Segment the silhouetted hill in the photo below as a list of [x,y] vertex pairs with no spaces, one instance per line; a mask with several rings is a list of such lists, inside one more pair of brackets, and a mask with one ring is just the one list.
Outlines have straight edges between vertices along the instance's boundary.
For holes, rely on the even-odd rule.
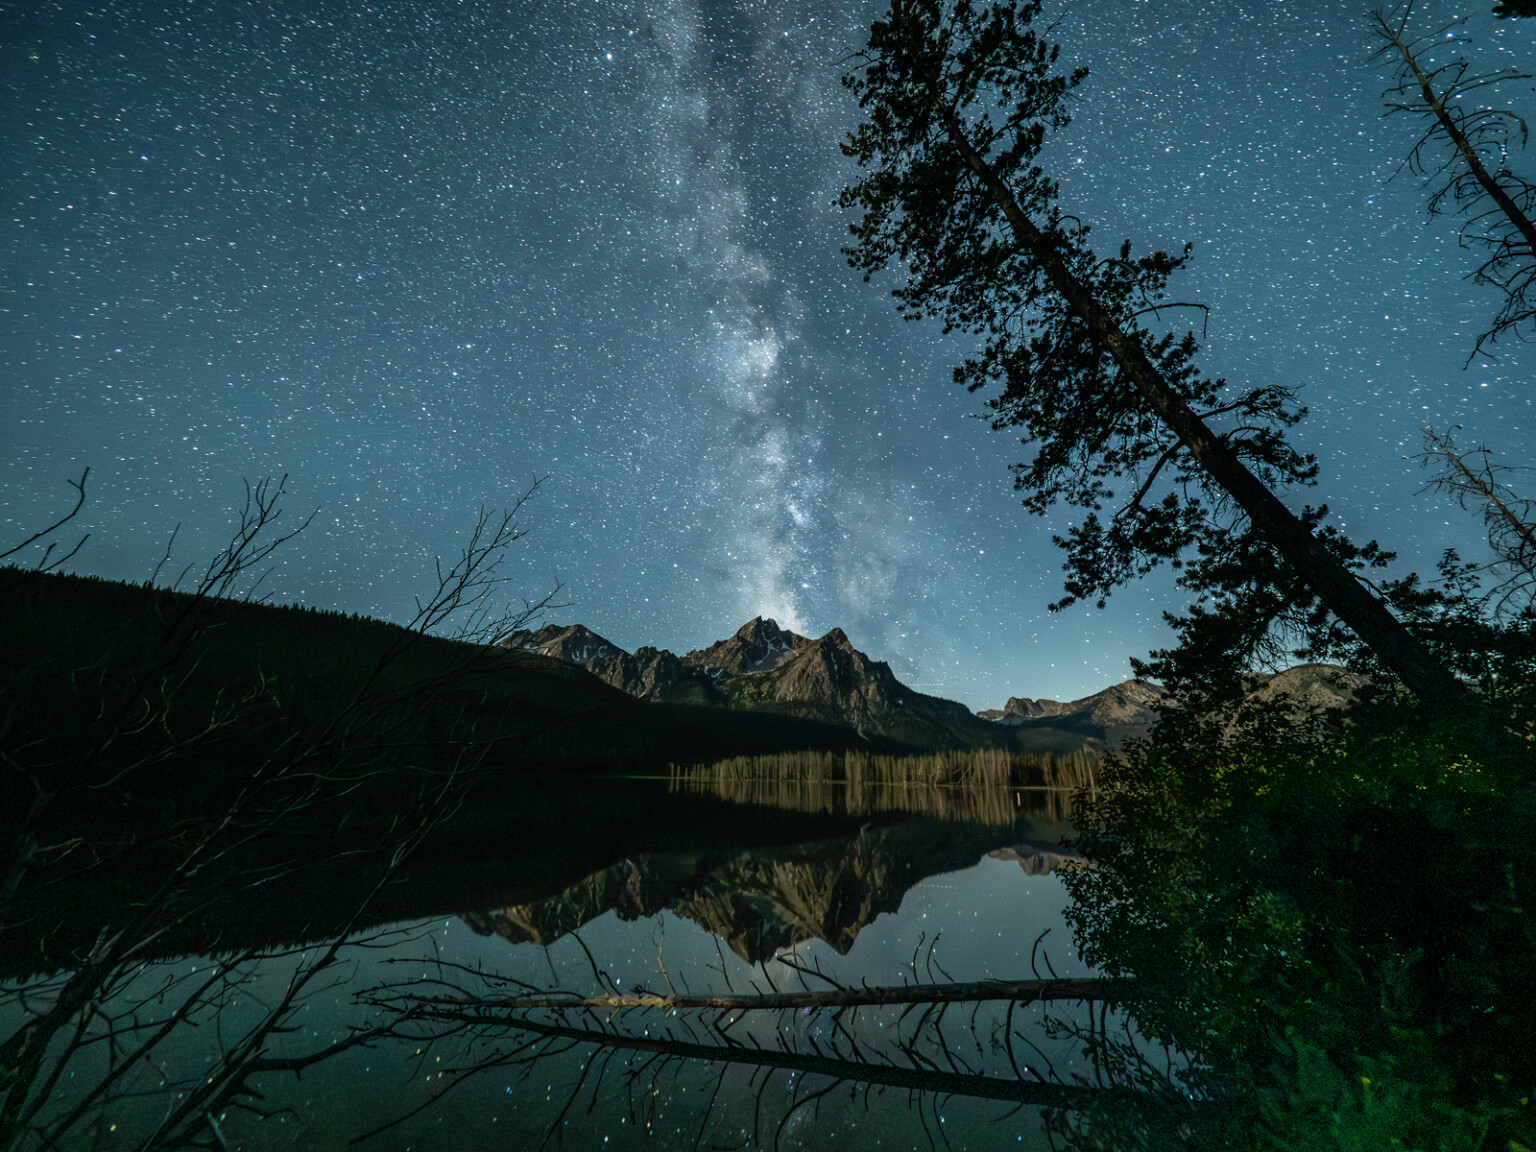
[[[438,754],[430,745],[461,725],[493,745],[487,762],[507,767],[584,771],[665,772],[670,762],[699,762],[756,752],[871,748],[871,737],[816,716],[747,715],[674,703],[648,705],[571,662],[531,650],[485,648],[418,634],[377,619],[305,608],[219,600],[201,602],[194,626],[177,627],[192,598],[170,590],[89,578],[5,570],[7,611],[0,615],[0,684],[11,714],[2,749],[17,758],[3,788],[19,786],[34,772],[41,788],[70,765],[102,759],[103,724],[126,708],[144,708],[145,692],[174,693],[157,704],[167,712],[159,729],[176,754],[154,753],[155,765],[134,780],[137,787],[184,787],[183,774],[205,781],[251,771],[304,734],[357,712],[360,695],[376,725],[392,726],[391,743],[417,739],[410,755],[422,761]],[[585,629],[565,629],[553,649],[570,652],[582,645],[595,662],[619,652]],[[144,752],[154,733],[137,730],[132,747]],[[885,751],[903,751],[892,739],[873,740]],[[112,752],[128,751],[128,738],[118,736]]]

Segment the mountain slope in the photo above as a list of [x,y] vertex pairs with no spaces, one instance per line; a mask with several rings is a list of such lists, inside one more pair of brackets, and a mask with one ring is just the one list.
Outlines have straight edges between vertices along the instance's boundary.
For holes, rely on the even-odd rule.
[[[1111,750],[1123,747],[1128,740],[1145,736],[1158,721],[1161,709],[1173,705],[1169,693],[1154,683],[1131,679],[1081,699],[1067,702],[1046,699],[1010,698],[1003,709],[978,712],[978,717],[1021,733],[1032,731],[1066,731],[1103,741]],[[1349,707],[1367,682],[1363,676],[1337,665],[1307,664],[1254,678],[1250,699],[1257,702],[1281,700],[1307,711]]]
[[791,631],[780,629],[774,620],[756,616],[730,638],[716,643],[707,648],[688,652],[681,659],[683,663],[705,672],[715,679],[725,676],[737,676],[775,669],[789,661],[814,642]]
[[1103,741],[1110,748],[1121,748],[1127,740],[1146,735],[1158,719],[1158,708],[1168,701],[1167,693],[1159,686],[1150,682],[1132,679],[1078,700],[1066,702],[1045,699],[1009,698],[1003,710],[989,710],[977,713],[981,719],[1019,730],[1044,729],[1071,732]]
[[[528,649],[574,663],[632,695],[653,701],[697,703],[743,711],[773,713],[851,726],[864,738],[884,737],[923,750],[1003,745],[1033,751],[1038,741],[1019,741],[1015,734],[977,718],[962,704],[918,693],[900,683],[885,662],[875,661],[854,647],[840,628],[814,640],[780,628],[774,620],[757,616],[728,638],[678,657],[665,650],[643,647],[631,655],[581,625],[548,628],[515,634],[506,641],[508,647]],[[1070,745],[1083,746],[1082,738],[1067,738]]]

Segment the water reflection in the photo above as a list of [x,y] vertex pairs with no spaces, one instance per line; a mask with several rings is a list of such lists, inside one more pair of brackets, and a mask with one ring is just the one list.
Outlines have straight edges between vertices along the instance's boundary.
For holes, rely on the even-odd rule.
[[988,852],[1045,862],[1035,874],[1051,871],[1068,857],[1041,855],[1038,846],[1016,840],[1012,826],[912,821],[864,827],[851,837],[729,854],[647,854],[619,862],[542,901],[461,914],[473,930],[517,943],[549,945],[609,911],[626,922],[670,911],[714,934],[751,965],[815,940],[846,956],[862,929],[882,914],[896,912],[908,891],[924,878],[969,867]]
[[[169,904],[122,869],[63,873],[6,906],[0,952],[17,976],[0,993],[0,1148],[212,1147],[703,1148],[919,1147],[1096,1149],[1389,1147],[1492,1147],[1476,1133],[1514,1133],[1498,1147],[1523,1147],[1531,1080],[1501,1071],[1529,1060],[1509,1039],[1530,1019],[1529,838],[1529,751],[1518,746],[1498,792],[1473,773],[1421,789],[1363,787],[1370,760],[1320,732],[1319,747],[1237,749],[1230,736],[1130,754],[1077,809],[1092,868],[1063,848],[1060,797],[983,781],[944,786],[819,780],[583,780],[510,789],[433,826],[411,856],[340,852],[265,872],[232,857],[194,876]],[[1061,930],[1070,920],[1084,945],[1121,984],[1090,970]],[[264,845],[262,860],[296,860],[307,840]],[[22,979],[25,956],[46,958],[51,975]],[[1171,1045],[1147,1044],[1126,1013]]]
[[1035,876],[1051,874],[1065,867],[1087,866],[1086,857],[1067,850],[1060,844],[1023,841],[1008,847],[989,852],[990,858],[1017,862],[1026,875]]
[[[730,847],[718,826],[682,850],[621,853],[575,881],[539,892],[506,875],[502,891],[535,891],[535,897],[485,906],[484,862],[466,860],[467,890],[439,883],[436,898],[465,911],[412,926],[372,930],[290,948],[253,947],[225,952],[213,936],[197,958],[129,959],[97,983],[95,998],[45,1041],[46,1055],[7,1116],[3,1147],[333,1147],[366,1135],[365,1146],[528,1147],[547,1137],[562,1147],[807,1147],[836,1130],[840,1146],[1048,1146],[1043,1122],[1086,1090],[1076,1026],[1113,1027],[1113,1018],[1075,1012],[1075,1002],[1014,996],[917,1005],[719,1012],[502,1010],[494,1003],[512,992],[765,994],[1092,975],[1074,958],[1060,928],[1065,895],[1050,866],[1060,831],[1048,805],[1011,799],[1012,821],[947,821],[909,816],[876,819],[838,836],[811,822],[812,838]],[[54,977],[6,985],[4,1036],[22,1036],[27,1019],[65,1000],[92,963],[88,953]],[[307,910],[296,906],[272,934],[299,932]],[[574,858],[604,855],[592,839],[570,847]],[[609,847],[618,846],[610,821],[592,820]],[[408,865],[394,881],[421,894]],[[643,815],[661,821],[665,789]]]
[[669,784],[675,794],[713,797],[738,805],[752,805],[789,811],[855,816],[913,812],[947,821],[970,821],[997,827],[1010,827],[1026,816],[1057,824],[1069,820],[1072,793],[1081,787],[1091,791],[1103,761],[1098,756],[1078,752],[1066,757],[1011,755],[996,748],[974,752],[937,754],[926,758],[794,753],[775,756],[742,757],[707,765],[673,766]]

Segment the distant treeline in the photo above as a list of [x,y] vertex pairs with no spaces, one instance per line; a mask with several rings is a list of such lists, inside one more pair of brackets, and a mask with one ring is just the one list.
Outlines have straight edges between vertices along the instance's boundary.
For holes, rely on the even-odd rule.
[[855,787],[870,785],[937,787],[1039,787],[1065,789],[1092,788],[1103,756],[1091,748],[1060,755],[1010,752],[1004,749],[990,748],[909,756],[875,755],[854,751],[843,753],[799,751],[772,755],[740,756],[705,765],[670,765],[673,780],[721,783],[755,781],[840,783]]
[[[998,748],[911,756],[872,755],[860,752],[793,752],[776,755],[741,756],[703,765],[671,765],[671,780],[674,791],[704,794],[736,803],[761,805],[796,811],[854,815],[894,811],[918,812],[944,819],[970,820],[1006,826],[1022,815],[1036,814],[1053,821],[1065,817],[1069,806],[1065,792],[1082,788],[1093,790],[1102,755],[1092,749],[1063,755],[1010,753]],[[1027,788],[1047,790],[1032,800],[1018,790]]]

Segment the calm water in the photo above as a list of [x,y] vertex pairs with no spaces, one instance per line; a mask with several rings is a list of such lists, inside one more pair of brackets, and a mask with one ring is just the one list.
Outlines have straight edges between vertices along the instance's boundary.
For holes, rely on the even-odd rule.
[[[783,842],[734,846],[718,830],[684,850],[622,851],[572,883],[505,886],[529,899],[486,903],[483,869],[459,903],[450,883],[434,882],[439,915],[355,933],[317,973],[324,944],[269,947],[247,962],[171,956],[128,970],[33,1121],[58,1119],[96,1091],[97,1098],[60,1142],[65,1147],[137,1148],[171,1120],[180,1101],[277,1008],[287,1029],[262,1043],[266,1058],[305,1058],[391,1020],[391,1032],[293,1071],[258,1067],[244,1082],[261,1094],[230,1096],[201,1138],[233,1148],[333,1148],[349,1144],[378,1149],[637,1148],[1045,1148],[1040,1108],[964,1096],[965,1085],[1041,1080],[1071,1084],[1088,1075],[1077,1040],[1059,1033],[1086,1020],[1081,1004],[962,1003],[939,1008],[864,1007],[854,1011],[528,1011],[468,1029],[449,1021],[391,1016],[424,998],[501,997],[536,990],[725,993],[1085,975],[1063,925],[1056,800],[1010,795],[986,821],[923,816],[911,797],[832,836],[823,824],[774,827]],[[126,1073],[112,1071],[153,1029],[185,1007],[187,1016]],[[891,1081],[904,1071],[953,1076],[942,1093]],[[13,1027],[22,1009],[13,994],[4,1021]],[[944,812],[964,810],[951,795],[933,801]],[[33,983],[31,1004],[45,1004],[50,991]],[[824,1061],[815,1067],[782,1067],[796,1059]],[[601,860],[601,844],[580,849]]]

